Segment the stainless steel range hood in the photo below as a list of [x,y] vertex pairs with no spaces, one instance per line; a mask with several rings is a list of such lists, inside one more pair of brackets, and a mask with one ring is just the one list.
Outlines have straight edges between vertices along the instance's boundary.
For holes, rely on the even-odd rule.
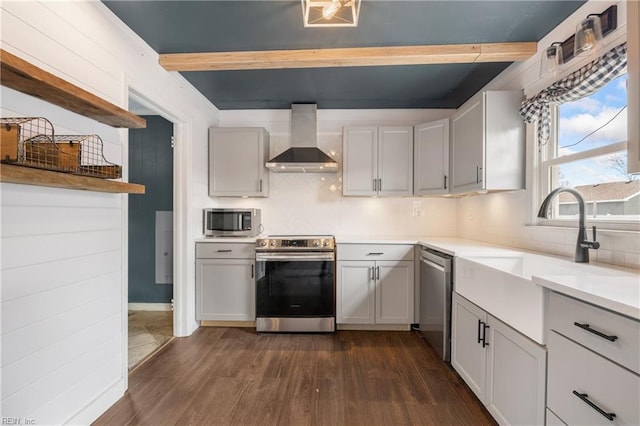
[[317,105],[313,104],[293,104],[291,110],[291,147],[273,158],[266,163],[266,167],[274,172],[303,173],[327,173],[336,172],[338,168],[337,162],[328,155],[319,149],[317,145]]

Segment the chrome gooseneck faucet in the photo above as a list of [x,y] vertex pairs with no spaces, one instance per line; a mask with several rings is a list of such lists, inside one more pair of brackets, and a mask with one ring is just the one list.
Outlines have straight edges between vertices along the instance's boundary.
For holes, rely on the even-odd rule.
[[581,194],[574,189],[561,187],[553,190],[549,193],[542,203],[538,213],[538,217],[547,219],[551,201],[558,193],[567,192],[571,194],[577,199],[579,211],[579,228],[575,253],[575,262],[584,263],[589,263],[589,249],[597,249],[601,246],[596,240],[596,227],[593,225],[593,241],[588,241],[585,223],[585,203]]

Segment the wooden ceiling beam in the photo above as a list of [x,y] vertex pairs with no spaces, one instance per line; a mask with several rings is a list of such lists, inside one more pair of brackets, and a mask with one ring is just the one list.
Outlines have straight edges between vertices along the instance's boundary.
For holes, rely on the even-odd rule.
[[492,43],[441,45],[404,46],[347,48],[290,50],[186,53],[160,54],[159,64],[169,71],[210,71],[233,70],[310,68],[400,65],[437,64],[487,62],[503,62],[524,61],[536,53],[537,42],[516,42],[514,43]]

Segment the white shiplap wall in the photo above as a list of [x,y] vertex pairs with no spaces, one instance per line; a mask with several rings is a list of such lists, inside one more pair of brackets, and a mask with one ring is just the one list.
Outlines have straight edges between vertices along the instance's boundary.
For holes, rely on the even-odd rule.
[[[122,195],[0,183],[1,303],[1,386],[0,411],[3,418],[31,419],[37,424],[90,423],[123,394],[127,384],[126,339],[126,298],[127,290],[126,267],[127,195]],[[195,328],[192,291],[193,273],[192,235],[199,231],[200,221],[188,220],[203,207],[190,198],[191,188],[190,170],[206,168],[206,160],[200,161],[201,146],[206,146],[207,128],[218,123],[218,111],[177,74],[164,71],[157,63],[157,55],[99,2],[47,1],[1,2],[1,32],[2,48],[115,104],[126,108],[129,87],[176,121],[176,173],[180,183],[176,187],[176,218],[184,238],[176,243],[182,274],[177,277],[180,287],[179,334],[187,335]],[[1,116],[42,116],[51,120],[57,134],[99,134],[105,144],[104,154],[109,160],[123,165],[125,177],[127,173],[127,132],[110,127],[10,89],[1,87]]]

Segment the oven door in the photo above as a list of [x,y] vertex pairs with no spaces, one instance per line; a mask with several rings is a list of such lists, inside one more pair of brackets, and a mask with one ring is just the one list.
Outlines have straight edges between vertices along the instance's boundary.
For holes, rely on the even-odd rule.
[[335,317],[335,262],[333,253],[301,253],[256,253],[256,317]]

